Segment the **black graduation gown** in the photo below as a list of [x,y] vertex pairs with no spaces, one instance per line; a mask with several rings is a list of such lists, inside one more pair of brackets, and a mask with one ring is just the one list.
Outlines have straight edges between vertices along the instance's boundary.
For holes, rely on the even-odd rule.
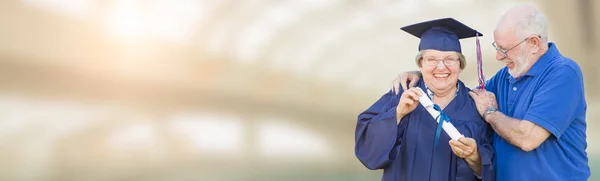
[[[382,181],[436,181],[440,180],[459,181],[479,180],[475,175],[464,159],[460,158],[453,154],[449,144],[450,137],[442,130],[438,144],[434,149],[434,140],[437,123],[421,104],[413,111],[402,118],[399,125],[396,120],[396,108],[403,90],[396,95],[391,91],[381,97],[375,104],[359,115],[355,133],[355,155],[370,170],[380,169],[384,170]],[[489,124],[484,121],[477,112],[474,100],[467,94],[470,90],[459,80],[457,96],[443,110],[450,118],[450,122],[466,137],[474,138],[477,142],[482,164],[482,180],[495,180],[495,173],[492,162],[493,156],[492,142],[493,138],[493,131]],[[421,89],[426,90],[423,80],[419,80],[418,85]]]

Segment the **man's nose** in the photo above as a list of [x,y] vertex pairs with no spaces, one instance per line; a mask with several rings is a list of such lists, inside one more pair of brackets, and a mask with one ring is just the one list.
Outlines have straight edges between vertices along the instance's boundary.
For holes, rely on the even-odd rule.
[[502,59],[506,58],[503,53],[499,52],[501,51],[496,51],[496,59],[499,60],[504,60]]

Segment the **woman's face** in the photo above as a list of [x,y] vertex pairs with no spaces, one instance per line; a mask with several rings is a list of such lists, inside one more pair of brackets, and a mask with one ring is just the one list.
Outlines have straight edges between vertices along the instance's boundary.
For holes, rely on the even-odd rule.
[[429,88],[433,90],[445,90],[449,89],[453,86],[456,86],[459,76],[462,71],[460,67],[460,63],[458,53],[453,51],[424,50],[422,58],[420,61],[420,70],[423,76],[424,81]]

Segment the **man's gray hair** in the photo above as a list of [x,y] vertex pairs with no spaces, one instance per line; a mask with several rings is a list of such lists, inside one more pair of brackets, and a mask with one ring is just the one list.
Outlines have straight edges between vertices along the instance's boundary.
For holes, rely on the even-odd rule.
[[499,21],[503,21],[502,19],[508,18],[513,24],[512,28],[514,28],[517,38],[525,38],[532,35],[539,35],[541,38],[542,44],[548,44],[548,23],[546,18],[544,14],[533,7],[528,5],[520,5],[510,9]]
[[526,37],[532,35],[530,34],[535,34],[540,35],[543,42],[545,45],[548,41],[548,24],[546,18],[543,13],[540,12],[536,10],[533,11],[525,14],[525,16],[521,20],[517,22],[517,33],[518,33],[520,37]]

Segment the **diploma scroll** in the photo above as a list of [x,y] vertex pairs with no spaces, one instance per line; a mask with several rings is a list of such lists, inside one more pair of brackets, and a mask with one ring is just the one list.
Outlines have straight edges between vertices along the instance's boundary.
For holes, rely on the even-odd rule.
[[[417,88],[422,94],[423,95],[419,97],[419,101],[436,121],[439,123],[440,121],[440,117],[439,119],[440,112],[434,109],[434,104],[424,91],[418,87]],[[453,140],[457,141],[459,138],[464,137],[451,123],[446,121],[447,122],[443,122],[442,127],[442,128],[451,138]]]

